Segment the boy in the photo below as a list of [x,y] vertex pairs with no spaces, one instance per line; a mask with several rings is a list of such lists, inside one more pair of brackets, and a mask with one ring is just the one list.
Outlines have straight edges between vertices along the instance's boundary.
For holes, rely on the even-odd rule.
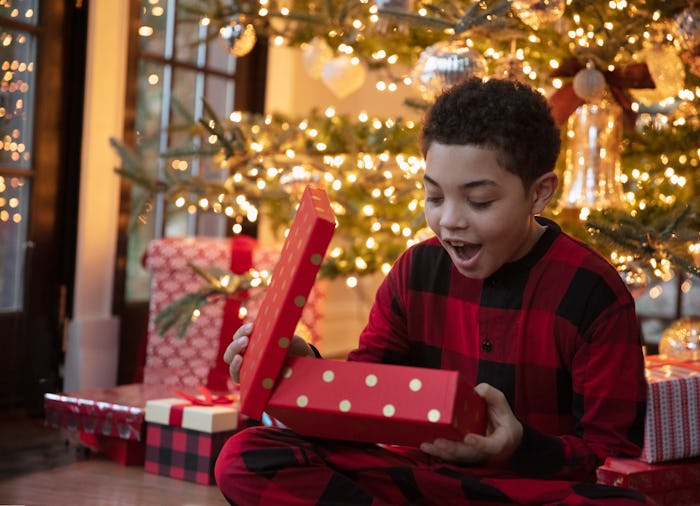
[[[487,403],[489,422],[486,436],[470,434],[462,441],[427,441],[418,448],[389,447],[300,437],[284,428],[256,427],[242,431],[228,441],[216,463],[217,484],[231,504],[589,504],[640,504],[646,499],[637,492],[594,484],[595,470],[608,455],[638,456],[643,438],[646,391],[640,333],[633,300],[614,268],[588,246],[562,232],[555,223],[537,216],[553,198],[558,182],[554,169],[561,140],[545,98],[527,86],[513,81],[468,79],[442,94],[426,115],[421,143],[425,161],[425,217],[435,236],[410,248],[399,258],[377,292],[369,320],[348,360],[379,362],[462,371]],[[224,356],[236,381],[251,326],[247,324],[238,330]],[[289,353],[313,356],[313,350],[298,338]]]

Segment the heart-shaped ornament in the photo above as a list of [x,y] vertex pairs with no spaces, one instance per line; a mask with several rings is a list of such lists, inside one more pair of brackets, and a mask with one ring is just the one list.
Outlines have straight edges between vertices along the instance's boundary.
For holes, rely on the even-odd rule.
[[366,75],[365,67],[359,62],[355,63],[349,56],[341,56],[331,60],[324,65],[322,70],[321,77],[322,82],[339,98],[344,98],[354,92],[361,88],[365,81]]

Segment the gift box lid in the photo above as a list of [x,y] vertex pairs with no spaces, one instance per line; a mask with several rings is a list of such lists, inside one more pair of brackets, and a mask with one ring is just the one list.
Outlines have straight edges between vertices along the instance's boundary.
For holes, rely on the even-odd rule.
[[459,371],[432,369],[377,363],[336,361],[302,357],[288,357],[280,380],[268,402],[267,412],[300,434],[318,437],[414,446],[441,438],[461,441],[468,432],[484,433],[486,424],[485,403]]
[[234,430],[239,426],[239,411],[236,403],[210,405],[197,405],[183,398],[162,398],[147,401],[145,409],[145,422],[150,423],[155,423],[163,425],[170,425],[201,432],[212,433]]
[[240,374],[241,402],[241,412],[254,419],[260,418],[277,379],[296,327],[335,229],[335,219],[326,191],[308,186],[305,190],[291,227],[280,254],[280,259],[274,268],[271,281],[265,292],[246,351]]

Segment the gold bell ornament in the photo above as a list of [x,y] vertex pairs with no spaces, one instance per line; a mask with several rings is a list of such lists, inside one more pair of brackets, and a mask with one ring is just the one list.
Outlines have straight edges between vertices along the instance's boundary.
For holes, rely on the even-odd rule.
[[566,209],[580,209],[598,210],[606,208],[621,208],[624,201],[624,195],[621,178],[621,151],[623,120],[621,107],[613,101],[604,98],[596,103],[585,103],[578,107],[569,118],[567,123],[566,162],[562,185],[562,192],[558,207]]

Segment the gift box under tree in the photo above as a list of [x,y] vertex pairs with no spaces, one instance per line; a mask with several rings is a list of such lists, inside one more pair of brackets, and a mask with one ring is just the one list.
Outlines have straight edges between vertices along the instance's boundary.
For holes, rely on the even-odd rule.
[[[174,328],[161,335],[155,320],[163,310],[185,295],[196,292],[205,282],[188,264],[205,269],[217,269],[242,274],[251,269],[270,272],[279,258],[279,249],[259,246],[256,240],[246,236],[232,238],[197,237],[156,239],[150,242],[144,256],[144,267],[152,273],[143,381],[147,384],[161,384],[194,388],[200,385],[219,391],[230,389],[228,367],[222,360],[223,353],[230,342],[234,332],[243,322],[255,318],[263,292],[263,288],[250,290],[237,298],[216,297],[202,307],[199,314],[189,325],[184,338],[178,337]],[[323,288],[320,284],[311,294],[300,319],[305,331],[297,332],[315,344],[321,340],[318,323],[322,319]],[[242,304],[247,312],[239,312]]]
[[663,462],[700,456],[700,360],[671,360],[662,355],[647,356],[646,371],[648,386],[647,411],[645,425],[645,437],[641,460],[650,463]]
[[220,396],[210,400],[202,399],[166,398],[147,401],[145,413],[146,429],[145,471],[205,485],[214,485],[214,466],[219,453],[227,439],[246,424],[245,418],[240,416],[236,399],[225,396]]
[[609,457],[604,464],[597,469],[597,483],[632,489],[642,492],[662,506],[678,506],[700,504],[700,458],[652,464],[637,459]]

